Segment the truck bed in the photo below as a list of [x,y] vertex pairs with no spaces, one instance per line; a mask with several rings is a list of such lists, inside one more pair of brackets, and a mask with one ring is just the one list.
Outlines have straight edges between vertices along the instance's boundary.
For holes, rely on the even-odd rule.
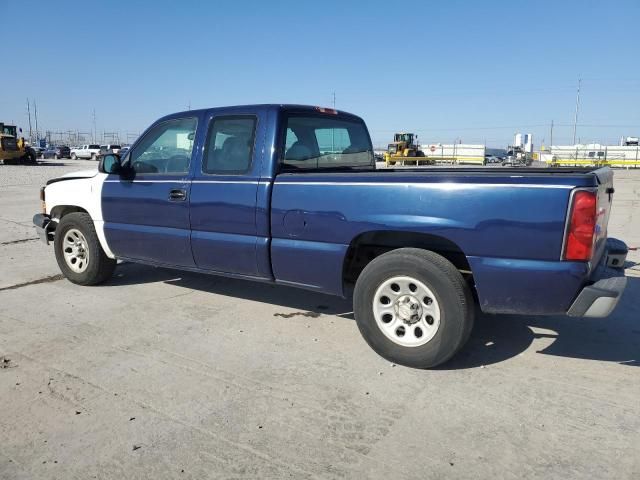
[[[271,203],[272,264],[275,278],[287,283],[301,284],[330,293],[342,293],[343,260],[352,245],[363,238],[387,236],[401,238],[409,231],[411,238],[439,242],[449,251],[465,256],[477,282],[481,306],[488,312],[526,312],[543,314],[564,312],[590,274],[591,266],[587,262],[561,262],[564,234],[570,197],[574,188],[597,187],[606,202],[605,187],[612,182],[612,169],[446,168],[288,173],[277,175],[273,184]],[[596,264],[604,245],[597,245]]]

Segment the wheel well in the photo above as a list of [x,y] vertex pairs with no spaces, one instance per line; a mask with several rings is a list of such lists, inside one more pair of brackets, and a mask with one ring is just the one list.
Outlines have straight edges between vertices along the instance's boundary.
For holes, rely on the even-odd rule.
[[430,234],[401,231],[374,231],[361,234],[352,240],[346,254],[343,269],[343,282],[346,286],[354,284],[362,271],[371,260],[382,254],[395,249],[407,247],[419,248],[432,251],[442,256],[451,262],[466,278],[471,276],[471,269],[466,256],[459,246],[446,238]]
[[53,207],[51,211],[51,219],[60,219],[64,216],[70,213],[77,212],[87,213],[88,214],[87,210],[77,206],[71,205],[58,205]]

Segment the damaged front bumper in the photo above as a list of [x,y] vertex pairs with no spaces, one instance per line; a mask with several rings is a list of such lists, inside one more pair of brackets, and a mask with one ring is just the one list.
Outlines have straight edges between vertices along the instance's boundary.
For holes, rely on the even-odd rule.
[[57,223],[51,219],[50,215],[44,214],[36,214],[33,218],[33,223],[37,233],[39,237],[44,243],[48,245],[50,241],[53,241],[54,237],[54,233]]

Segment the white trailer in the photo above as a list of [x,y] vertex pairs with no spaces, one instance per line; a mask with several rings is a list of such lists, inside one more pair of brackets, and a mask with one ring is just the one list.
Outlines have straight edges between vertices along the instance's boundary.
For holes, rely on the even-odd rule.
[[439,163],[450,164],[484,164],[486,145],[464,144],[445,144],[435,143],[433,144],[422,144],[420,148],[424,154],[426,159]]
[[586,144],[563,146],[551,146],[549,150],[540,151],[540,160],[545,162],[550,166],[585,166],[594,165],[603,166],[607,165],[617,167],[637,167],[640,163],[640,145],[628,145],[624,146],[616,145],[603,145],[602,144]]

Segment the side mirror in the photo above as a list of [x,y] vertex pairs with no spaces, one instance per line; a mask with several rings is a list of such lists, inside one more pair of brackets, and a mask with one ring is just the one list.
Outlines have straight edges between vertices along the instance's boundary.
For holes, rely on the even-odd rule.
[[99,162],[98,168],[99,172],[103,173],[112,174],[116,174],[121,172],[122,168],[121,162],[119,156],[115,154],[107,154],[102,156]]

